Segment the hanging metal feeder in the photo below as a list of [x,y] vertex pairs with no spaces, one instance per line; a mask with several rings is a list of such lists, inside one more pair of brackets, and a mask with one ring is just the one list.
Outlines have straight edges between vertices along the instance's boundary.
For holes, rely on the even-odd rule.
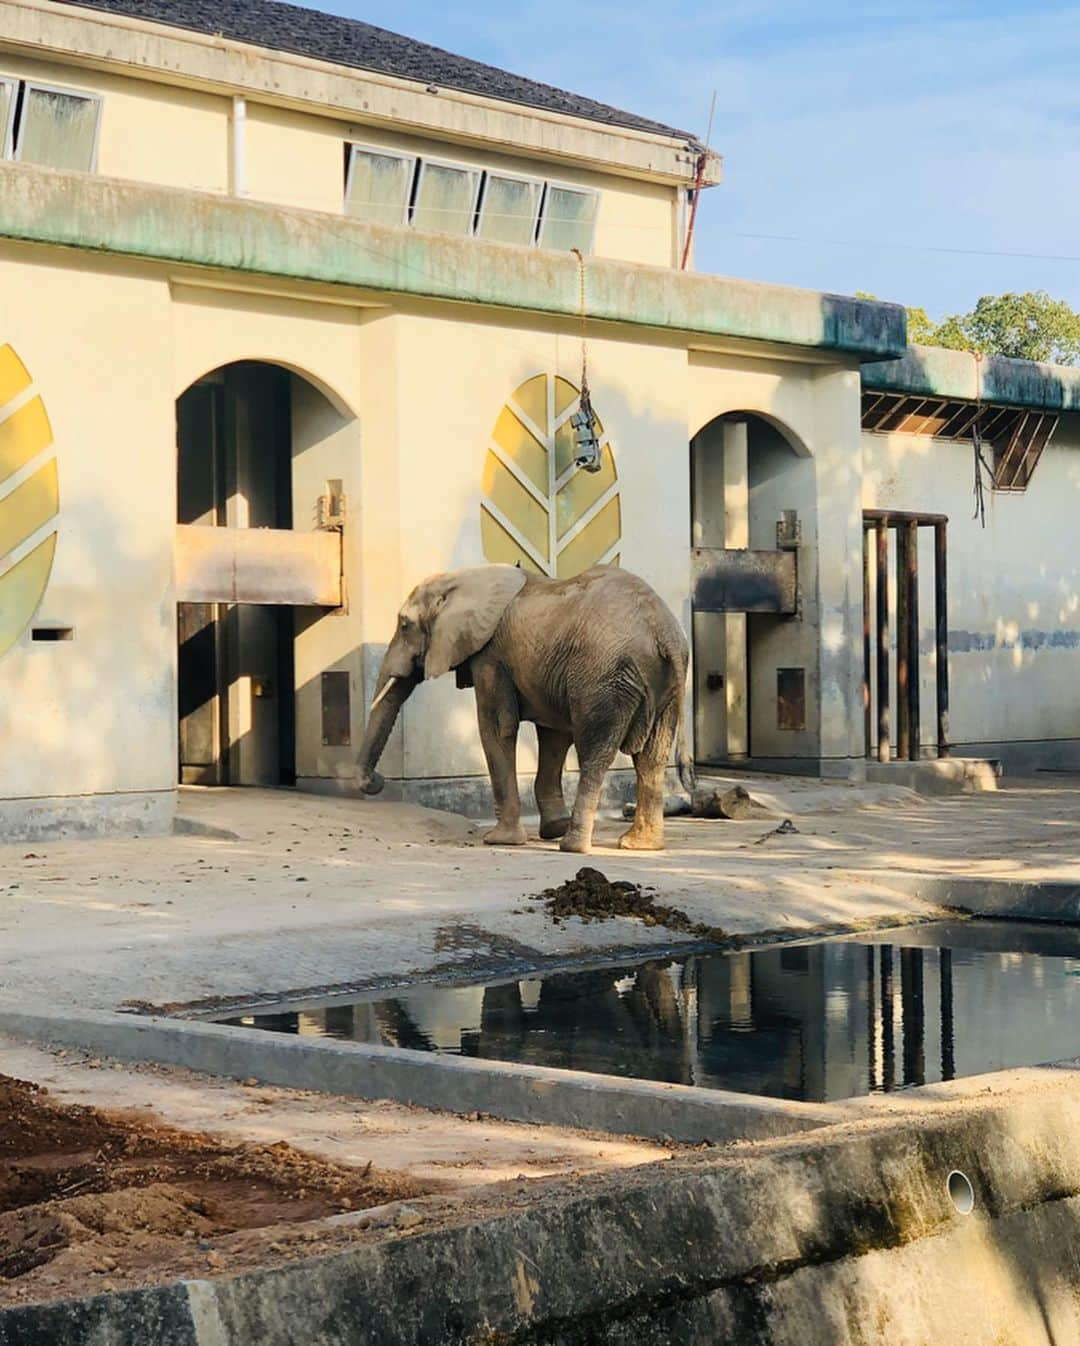
[[600,472],[603,466],[598,433],[598,425],[596,416],[592,408],[588,385],[583,375],[583,383],[579,409],[571,416],[571,424],[574,433],[575,451],[574,463],[577,467],[592,473]]

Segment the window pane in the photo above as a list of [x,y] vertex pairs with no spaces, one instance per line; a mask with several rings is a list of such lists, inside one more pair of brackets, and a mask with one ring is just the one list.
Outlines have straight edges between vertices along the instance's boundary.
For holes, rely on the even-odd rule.
[[541,183],[511,179],[489,174],[485,191],[478,233],[482,238],[507,243],[532,244],[541,188]]
[[561,250],[568,250],[575,247],[584,252],[591,251],[597,197],[593,193],[577,191],[561,187],[549,186],[544,211],[540,240],[543,247]]
[[346,214],[381,224],[404,225],[412,180],[414,163],[412,159],[386,154],[380,154],[354,148],[348,198],[346,205]]
[[72,94],[56,92],[26,87],[19,138],[19,158],[24,162],[60,169],[90,171],[94,168],[95,145],[100,106],[99,101]]
[[0,157],[4,156],[8,149],[8,134],[10,127],[10,120],[15,94],[15,86],[9,83],[0,82]]
[[459,234],[471,234],[479,179],[477,171],[424,162],[413,217],[413,225],[420,229]]

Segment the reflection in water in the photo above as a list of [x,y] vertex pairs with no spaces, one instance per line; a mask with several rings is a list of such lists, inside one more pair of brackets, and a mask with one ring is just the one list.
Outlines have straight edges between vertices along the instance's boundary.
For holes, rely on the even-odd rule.
[[419,986],[393,998],[235,1018],[230,1023],[405,1047],[813,1101],[826,1101],[1080,1055],[1080,931],[990,922],[974,922],[912,928],[878,937],[655,961],[637,965],[538,976],[474,987]]

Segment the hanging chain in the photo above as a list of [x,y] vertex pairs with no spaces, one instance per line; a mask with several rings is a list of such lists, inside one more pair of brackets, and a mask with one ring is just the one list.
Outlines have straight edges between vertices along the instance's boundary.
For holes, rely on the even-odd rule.
[[982,527],[986,527],[986,514],[984,472],[993,482],[993,470],[984,458],[979,424],[982,414],[982,384],[981,365],[983,356],[981,351],[974,352],[976,383],[976,414],[972,427],[972,436],[974,455],[974,508],[973,519],[978,519]]
[[582,361],[581,384],[582,400],[585,405],[589,400],[588,385],[587,354],[587,308],[586,285],[586,266],[585,259],[581,250],[575,247],[570,250],[577,257],[579,269],[579,313],[581,328],[581,345]]

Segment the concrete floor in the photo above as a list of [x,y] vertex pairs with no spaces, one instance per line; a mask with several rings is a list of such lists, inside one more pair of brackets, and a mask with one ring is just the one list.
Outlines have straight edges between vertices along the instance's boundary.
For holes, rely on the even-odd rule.
[[[186,834],[156,839],[57,842],[0,846],[0,1001],[107,1009],[133,1001],[157,1005],[312,988],[466,965],[471,961],[643,948],[680,941],[630,920],[555,928],[527,897],[567,878],[584,862],[611,876],[655,885],[662,900],[685,908],[694,920],[744,933],[882,920],[891,914],[926,915],[933,908],[897,888],[897,875],[920,873],[1034,881],[1080,881],[1080,779],[1048,775],[1033,781],[1009,782],[997,793],[930,800],[893,786],[862,786],[788,778],[739,778],[776,816],[742,823],[670,820],[665,854],[630,854],[612,848],[625,824],[611,817],[598,826],[598,850],[587,862],[538,841],[519,849],[486,848],[469,820],[409,805],[258,790],[183,790],[179,813],[189,825],[232,833],[232,837]],[[795,821],[796,834],[769,835],[783,817]]]

